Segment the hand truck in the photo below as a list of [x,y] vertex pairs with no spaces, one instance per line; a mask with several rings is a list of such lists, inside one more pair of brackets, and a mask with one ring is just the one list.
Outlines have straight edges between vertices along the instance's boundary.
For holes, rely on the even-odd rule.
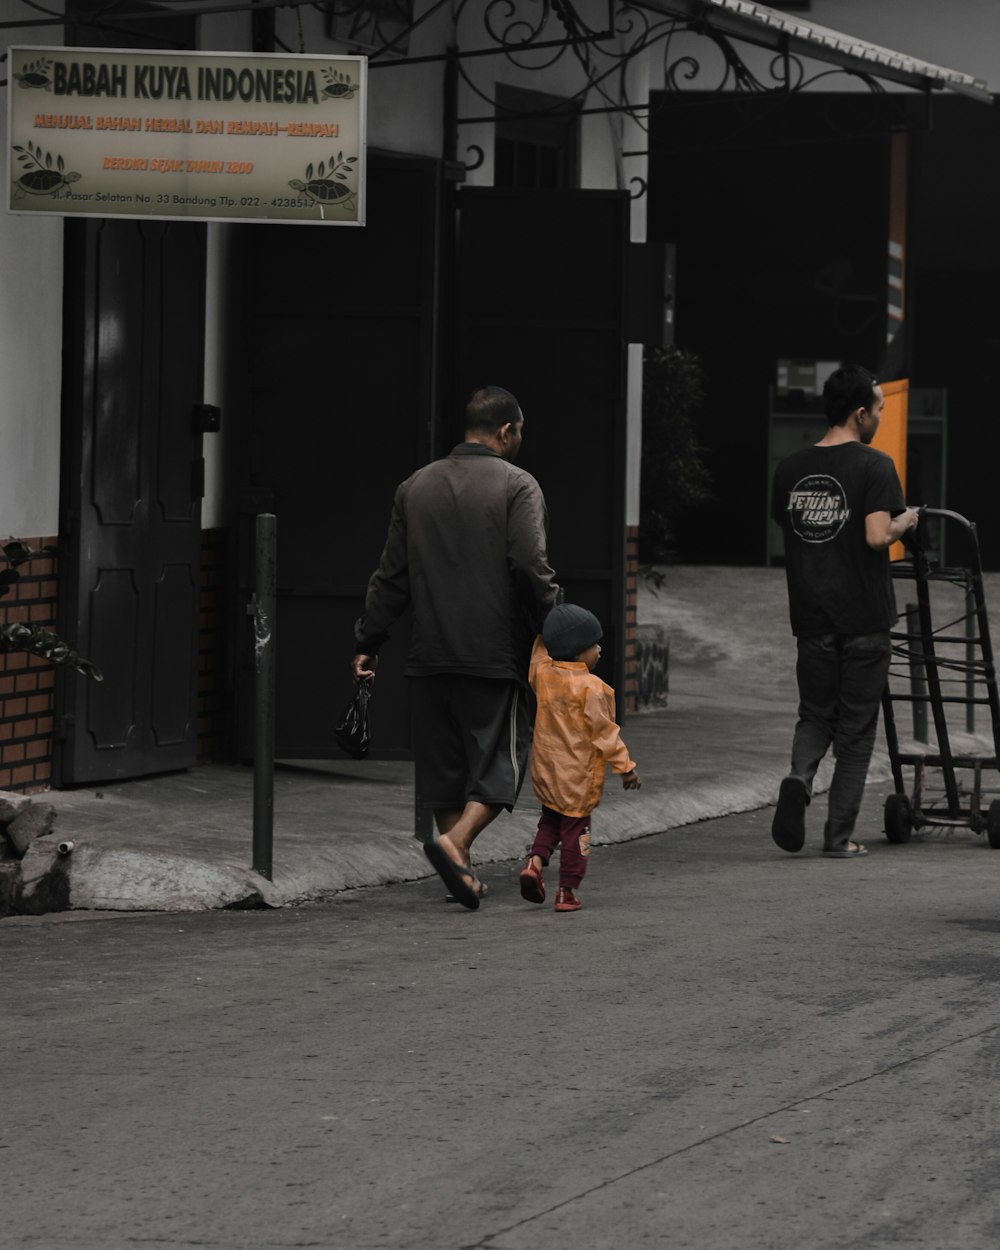
[[[893,563],[891,573],[897,596],[911,584],[915,600],[901,607],[898,628],[891,632],[893,657],[882,703],[884,725],[895,791],[884,803],[884,830],[889,843],[908,843],[913,831],[928,828],[968,828],[977,834],[986,833],[990,848],[1000,849],[1000,796],[983,806],[991,793],[1000,793],[1000,704],[987,613],[976,525],[954,511],[920,508],[920,524],[903,540],[911,558]],[[924,533],[935,518],[940,521],[941,551],[957,548],[965,554],[964,564],[948,566],[932,560],[925,551]],[[908,704],[912,708],[914,749],[902,752],[895,714],[896,704]],[[987,735],[976,738],[976,708],[989,708],[991,755],[975,752]],[[913,767],[913,787],[907,794],[903,767]],[[956,713],[964,709],[964,722],[956,727]],[[996,775],[992,791],[982,784]],[[964,748],[955,749],[955,741],[964,737]],[[930,770],[940,772],[939,785]]]

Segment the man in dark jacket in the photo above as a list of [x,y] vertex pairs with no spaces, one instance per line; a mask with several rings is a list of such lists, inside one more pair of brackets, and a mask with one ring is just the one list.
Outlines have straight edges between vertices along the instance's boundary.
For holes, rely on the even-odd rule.
[[412,604],[413,630],[405,674],[413,680],[415,777],[418,802],[433,809],[439,836],[424,851],[457,900],[470,908],[478,907],[483,888],[471,870],[471,844],[502,810],[513,808],[525,775],[530,740],[526,684],[531,645],[558,593],[546,551],[546,513],[543,495],[534,477],[511,464],[520,449],[524,420],[515,397],[498,386],[477,389],[466,407],[466,438],[449,455],[419,470],[397,487],[383,556],[369,583],[364,612],[354,627],[357,650],[351,666],[356,681],[374,677],[374,658],[396,620]]

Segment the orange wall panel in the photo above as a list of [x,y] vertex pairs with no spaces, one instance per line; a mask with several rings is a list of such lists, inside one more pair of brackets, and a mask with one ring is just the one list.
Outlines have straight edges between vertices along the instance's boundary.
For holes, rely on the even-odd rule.
[[[906,458],[909,379],[881,382],[885,400],[878,432],[871,445],[888,454],[894,462],[905,494],[906,490]],[[895,543],[890,549],[890,560],[897,560],[904,557],[906,551],[901,543]]]

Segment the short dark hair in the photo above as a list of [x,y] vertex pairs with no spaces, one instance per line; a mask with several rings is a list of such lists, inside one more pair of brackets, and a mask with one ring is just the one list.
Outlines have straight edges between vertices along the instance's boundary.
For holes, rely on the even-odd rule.
[[860,408],[869,408],[874,400],[874,389],[878,384],[878,378],[861,365],[849,364],[843,366],[830,375],[826,381],[823,392],[824,405],[828,424],[832,427],[844,424],[852,412]]
[[517,399],[508,391],[498,386],[484,386],[475,390],[470,397],[466,407],[466,430],[481,433],[492,434],[508,423],[514,424],[521,419],[521,412]]

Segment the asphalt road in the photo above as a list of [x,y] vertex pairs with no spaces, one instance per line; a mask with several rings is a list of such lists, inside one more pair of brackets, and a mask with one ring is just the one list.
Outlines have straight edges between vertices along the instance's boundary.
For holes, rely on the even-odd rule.
[[818,855],[818,824],[803,855],[783,856],[769,842],[769,810],[594,851],[583,911],[565,916],[521,902],[512,863],[486,870],[491,896],[476,914],[445,903],[436,880],[348,893],[326,905],[276,911],[101,917],[72,914],[0,921],[3,1084],[0,1105],[0,1244],[21,1250],[122,1250],[145,1246],[254,1250],[303,1246],[357,1250],[593,1250],[668,1247],[672,1250],[841,1250],[880,1247],[993,1250],[1000,1240],[1000,1205],[992,1188],[1000,1157],[1000,855],[968,833],[891,848],[878,833],[880,791],[865,810],[866,859],[828,862]]

